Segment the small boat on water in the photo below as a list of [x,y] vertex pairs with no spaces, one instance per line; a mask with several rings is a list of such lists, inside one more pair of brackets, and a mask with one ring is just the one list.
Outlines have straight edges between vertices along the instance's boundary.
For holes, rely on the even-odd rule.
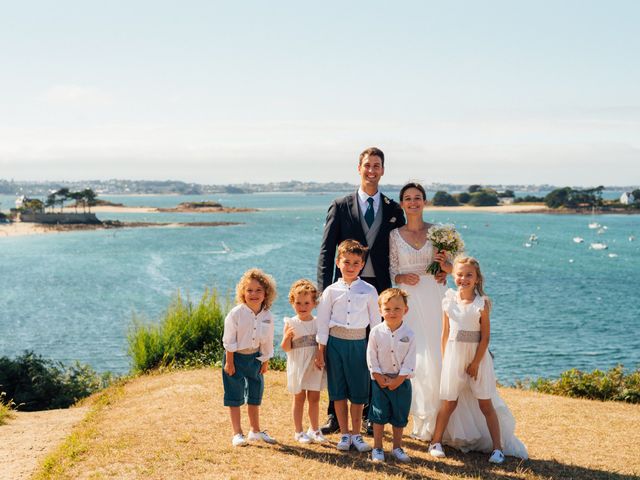
[[533,234],[531,234],[529,238],[529,242],[536,243],[537,243],[538,239],[537,235]]
[[591,243],[590,245],[590,249],[597,250],[604,250],[608,248],[608,247],[605,243],[601,243],[597,242],[595,243]]
[[580,243],[584,243],[584,239],[581,237],[573,237],[573,240],[574,242],[579,244]]
[[614,253],[610,253],[609,252],[608,257],[613,258],[619,257],[618,256],[618,254]]
[[588,227],[591,229],[597,229],[601,228],[601,225],[599,223],[595,222],[592,222],[588,224]]
[[597,234],[601,235],[602,234],[606,232],[606,229],[605,228],[601,228],[597,230]]
[[526,242],[525,244],[524,242],[524,247],[527,248],[531,248],[532,246],[532,244],[528,242]]

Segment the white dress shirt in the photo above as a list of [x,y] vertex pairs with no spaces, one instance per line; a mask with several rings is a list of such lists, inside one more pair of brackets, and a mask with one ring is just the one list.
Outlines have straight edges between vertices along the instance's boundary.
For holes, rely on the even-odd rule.
[[404,323],[395,331],[391,331],[385,321],[371,330],[367,348],[367,362],[372,378],[374,373],[385,374],[394,374],[413,378],[416,364],[416,355],[415,336],[413,331]]
[[[358,193],[358,197],[360,208],[361,214],[364,216],[368,208],[368,198],[371,196],[365,192],[359,186]],[[373,202],[374,218],[377,213],[379,208],[381,199],[381,194],[379,190],[370,198],[373,198]]]
[[317,308],[317,315],[316,319],[318,327],[317,342],[322,345],[326,345],[329,337],[329,329],[335,326],[344,327],[350,329],[360,329],[369,326],[373,327],[379,324],[381,320],[377,301],[378,297],[376,289],[371,285],[358,278],[349,285],[341,278],[324,290]]
[[247,349],[259,348],[260,355],[257,360],[264,362],[273,357],[274,351],[273,343],[274,339],[274,322],[272,314],[269,310],[262,310],[256,315],[246,304],[239,304],[232,309],[227,315],[224,322],[223,343],[224,349],[229,352],[234,352]]

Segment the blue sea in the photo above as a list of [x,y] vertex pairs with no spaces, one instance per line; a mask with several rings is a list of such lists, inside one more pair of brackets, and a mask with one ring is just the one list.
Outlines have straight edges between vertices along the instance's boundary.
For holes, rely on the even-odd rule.
[[[231,298],[236,281],[247,268],[260,267],[274,276],[281,292],[272,312],[280,320],[291,313],[286,297],[290,283],[301,277],[315,279],[317,258],[327,206],[338,194],[293,194],[221,195],[196,197],[164,196],[100,197],[132,206],[174,206],[183,201],[216,200],[228,206],[260,208],[259,212],[230,214],[99,214],[100,219],[181,222],[206,221],[238,221],[239,226],[179,228],[142,228],[0,238],[0,356],[15,356],[27,349],[56,360],[88,363],[98,370],[125,373],[130,369],[126,339],[134,315],[157,321],[178,290],[196,301],[206,288],[214,287]],[[499,380],[506,383],[527,377],[554,376],[567,369],[605,369],[622,362],[628,369],[640,366],[640,215],[568,215],[425,212],[425,218],[432,222],[454,223],[462,233],[469,252],[481,260],[488,291],[493,300],[491,347]],[[13,205],[14,197],[0,196],[3,210]],[[606,242],[608,250],[589,249],[592,242]],[[595,221],[607,228],[601,234],[587,225]],[[579,245],[572,240],[576,235],[586,240]],[[537,243],[528,241],[532,233],[538,237]]]

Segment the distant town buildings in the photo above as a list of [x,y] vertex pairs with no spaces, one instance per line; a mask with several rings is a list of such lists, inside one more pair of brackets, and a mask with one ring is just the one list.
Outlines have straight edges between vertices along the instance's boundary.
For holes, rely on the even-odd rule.
[[631,192],[625,192],[621,195],[620,199],[620,203],[627,205],[633,204],[636,200]]

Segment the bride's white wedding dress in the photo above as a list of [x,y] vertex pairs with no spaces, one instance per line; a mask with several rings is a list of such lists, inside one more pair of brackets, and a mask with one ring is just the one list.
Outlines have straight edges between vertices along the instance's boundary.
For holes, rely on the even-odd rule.
[[441,361],[442,301],[447,287],[437,283],[433,275],[425,273],[427,267],[433,260],[435,249],[429,240],[420,249],[416,249],[402,238],[397,228],[390,232],[390,269],[391,279],[395,282],[395,275],[413,273],[421,276],[417,285],[397,284],[409,294],[409,309],[403,321],[415,332],[416,350],[416,366],[412,383],[412,398],[411,413],[413,417],[412,436],[429,441],[434,430],[440,401],[439,396]]
[[[416,366],[412,383],[412,398],[411,413],[413,417],[412,437],[430,441],[435,428],[436,419],[440,403],[440,375],[442,367],[441,348],[442,318],[442,303],[447,287],[437,283],[432,275],[424,273],[436,253],[432,243],[428,240],[422,248],[416,249],[401,237],[399,228],[390,232],[390,271],[392,282],[398,274],[414,273],[421,276],[417,285],[397,284],[409,294],[409,311],[403,319],[416,335]],[[451,417],[443,438],[444,443],[466,451],[472,450],[489,452],[493,449],[485,418],[469,388],[465,388],[460,394],[457,407]],[[506,455],[528,458],[526,448],[515,436],[515,419],[502,399],[496,394],[492,401],[499,418],[503,450]]]

